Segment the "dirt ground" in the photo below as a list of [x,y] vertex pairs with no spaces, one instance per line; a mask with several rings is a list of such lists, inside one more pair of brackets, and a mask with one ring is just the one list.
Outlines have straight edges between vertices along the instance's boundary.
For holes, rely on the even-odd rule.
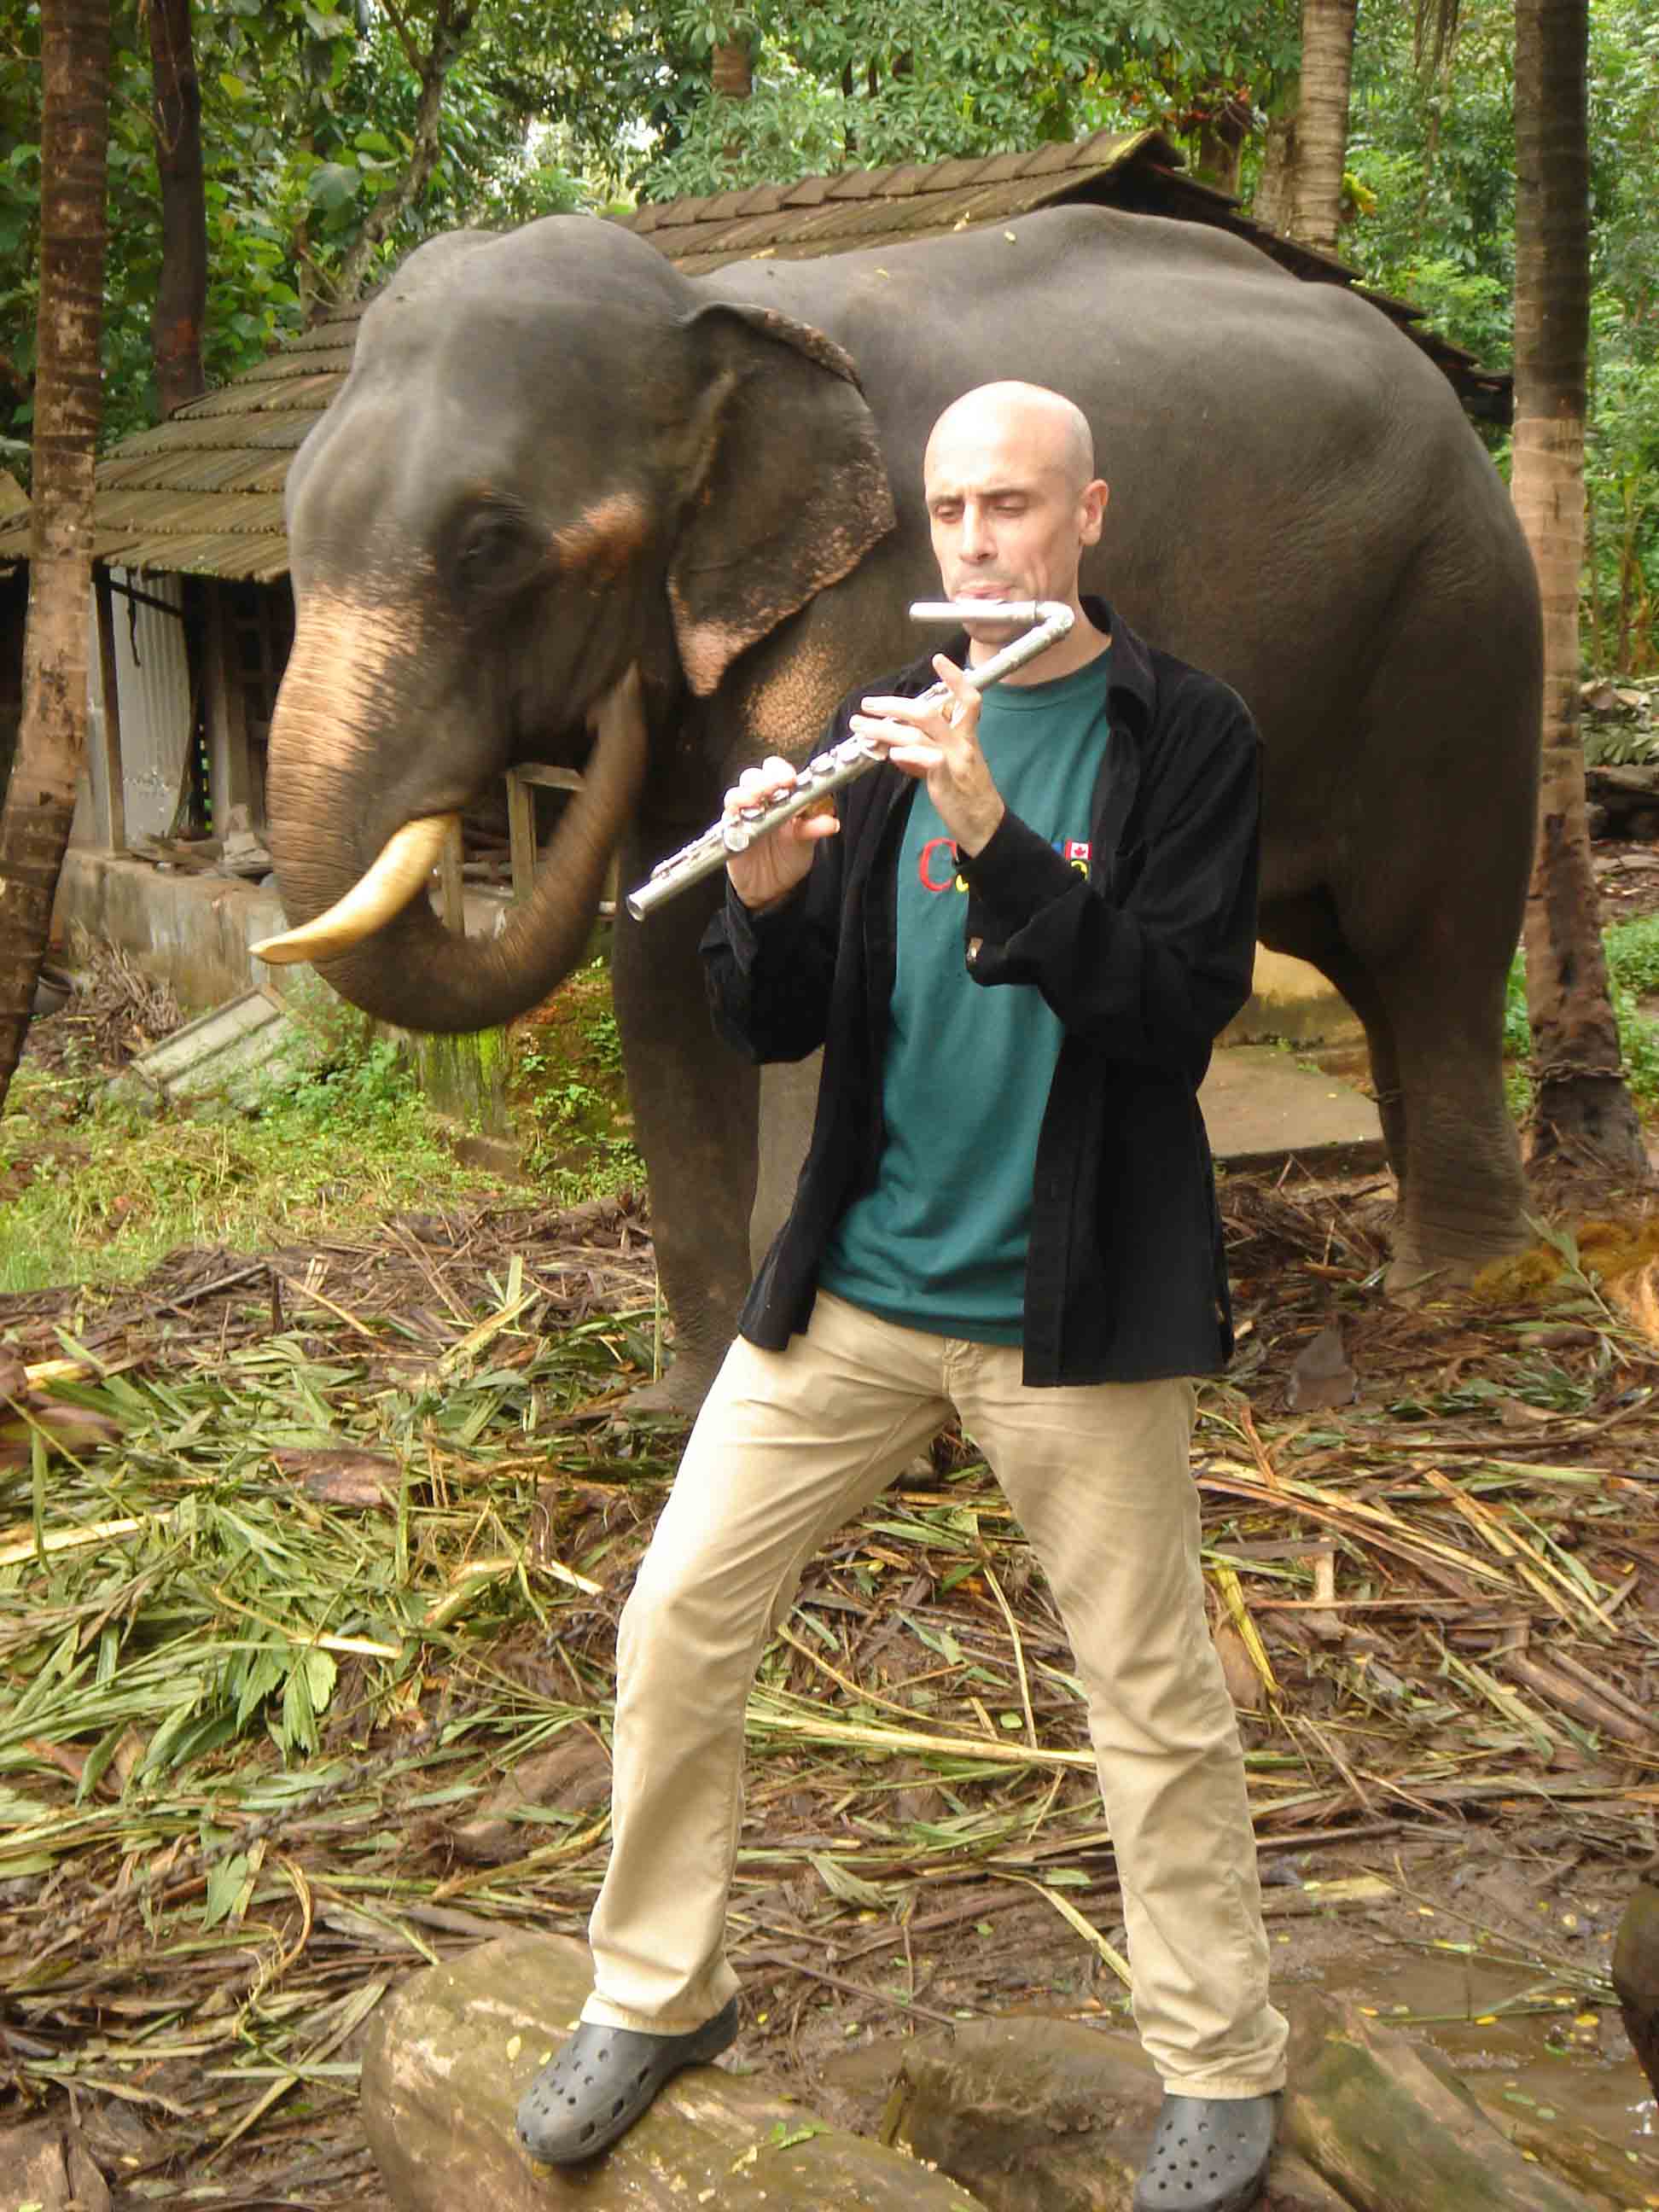
[[[1609,1940],[1636,1872],[1658,1841],[1659,1740],[1642,1720],[1659,1707],[1659,1410],[1650,1410],[1659,1351],[1583,1277],[1521,1302],[1389,1310],[1374,1289],[1387,1185],[1228,1185],[1225,1199],[1244,1345],[1233,1382],[1206,1392],[1199,1456],[1212,1579],[1242,1594],[1243,1614],[1215,1613],[1251,1767],[1273,1964],[1283,1990],[1314,1983],[1420,2029],[1525,2112],[1591,2116],[1659,2196],[1654,2104],[1629,2055],[1606,1979]],[[1125,1941],[1110,1852],[1085,1774],[985,1773],[950,1783],[925,1759],[872,1767],[841,1747],[751,1749],[751,1795],[734,1908],[746,2019],[732,2063],[771,2071],[830,2119],[872,2124],[901,2038],[983,2014],[1028,2008],[1121,2023],[1121,1989],[1036,1883],[1067,1869],[1066,1896],[1120,1952]],[[124,2015],[178,2025],[233,2002],[240,1954],[191,1962],[182,1917],[203,1883],[174,1858],[178,1914],[100,1917],[139,1862],[88,1853],[46,1879],[4,1882],[0,2057],[11,2082],[0,2123],[70,2101],[119,2212],[160,2202],[306,2208],[384,2204],[357,2128],[349,2080],[318,2076],[219,2151],[229,2108],[199,2058],[98,2064]],[[905,1522],[878,1509],[817,1565],[763,1682],[767,1698],[850,1712],[908,1712],[956,1741],[976,1729],[974,1697],[926,1691],[946,1630],[965,1661],[1005,1671],[976,1715],[1016,1697],[986,1568],[994,1559],[1033,1673],[1066,1656],[1053,1607],[962,1440],[948,1431],[902,1487]],[[439,1955],[517,1925],[580,1934],[604,1846],[551,1875],[488,1828],[516,1755],[507,1740],[478,1765],[467,1820],[429,1808],[434,1776],[395,1763],[414,1713],[362,1735],[362,1770],[270,1837],[318,1901],[308,1957],[317,2005],[420,1967],[409,1946],[321,1905],[373,1828],[394,1841],[385,1897]],[[636,1296],[649,1265],[642,1222],[625,1204],[577,1218],[489,1209],[390,1231],[383,1248],[336,1253],[324,1278],[291,1253],[272,1264],[332,1303],[288,1318],[337,1362],[348,1316],[487,1310],[483,1273],[511,1248],[538,1280],[575,1282],[563,1321],[575,1328]],[[556,1702],[573,1661],[603,1679],[617,1613],[672,1468],[673,1435],[658,1432],[636,1463],[614,1389],[589,1397],[561,1427],[535,1506],[556,1552],[601,1579],[556,1638],[512,1609],[479,1632],[470,1667]],[[239,1255],[190,1255],[79,1321],[88,1346],[183,1392],[184,1377],[270,1334],[264,1281],[237,1281]],[[602,1814],[606,1768],[592,1747],[521,1764],[543,1807]],[[1353,1403],[1292,1410],[1297,1358],[1334,1322],[1353,1369]],[[0,1331],[26,1361],[46,1347],[67,1301],[40,1292],[0,1306]],[[66,1904],[82,1918],[54,1996],[29,1972]],[[930,1553],[928,1534],[967,1508],[984,1553],[975,1571]],[[1037,1692],[1042,1740],[1080,1743],[1076,1704]],[[825,1890],[824,1856],[841,1853],[875,1903]],[[393,1333],[362,1380],[383,1385],[408,1349]],[[445,1687],[435,1653],[416,1690],[424,1716]],[[1542,1669],[1534,1680],[1503,1670],[1518,1638]],[[1317,1610],[1322,1540],[1333,1552],[1332,1610]],[[1500,1545],[1547,1529],[1527,1568]],[[1269,1691],[1235,1622],[1259,1630]],[[1570,1559],[1584,1568],[1592,1609],[1573,1605]],[[963,1842],[927,1844],[956,1808]],[[1314,1581],[1271,1579],[1312,1559]],[[330,2055],[349,2068],[356,2034]]]
[[[0,2172],[7,2127],[71,2113],[119,2211],[190,2202],[264,2212],[386,2205],[355,2114],[356,1996],[514,1927],[580,1935],[605,1859],[605,1719],[615,1622],[672,1472],[678,1432],[629,1427],[623,1408],[653,1356],[649,1221],[630,1199],[564,1213],[481,1196],[476,1204],[398,1218],[374,1240],[270,1253],[179,1252],[143,1285],[0,1298],[0,1360],[47,1362],[69,1323],[98,1371],[149,1394],[142,1420],[105,1384],[82,1406],[112,1425],[52,1477],[52,1524],[214,1497],[292,1540],[296,1485],[318,1547],[349,1512],[359,1562],[407,1547],[407,1589],[432,1626],[411,1668],[348,1658],[309,1761],[253,1735],[212,1750],[130,1816],[114,1774],[88,1788],[85,1733],[0,1729],[0,1769],[63,1826],[48,1868],[11,1872],[18,1815],[0,1813]],[[1639,1870],[1659,1851],[1659,1300],[1650,1224],[1582,1221],[1483,1296],[1390,1308],[1378,1291],[1391,1185],[1369,1179],[1228,1179],[1222,1193],[1242,1344],[1232,1374],[1204,1391],[1197,1453],[1215,1636],[1241,1717],[1278,1986],[1328,1989],[1421,2034],[1534,2125],[1571,2110],[1626,2158],[1635,2204],[1659,2204],[1659,2115],[1626,2043],[1607,1972],[1613,1932]],[[904,2038],[986,2014],[1030,2010],[1122,2026],[1121,1983],[1055,1905],[1062,1898],[1121,1954],[1121,1901],[1096,1795],[1078,1766],[975,1763],[964,1744],[1077,1753],[1085,1738],[1058,1616],[969,1443],[952,1431],[815,1565],[758,1686],[733,1927],[745,2018],[731,2065],[766,2069],[830,2120],[872,2126]],[[199,1601],[207,1639],[234,1577],[173,1589],[141,1563],[41,1589],[30,1564],[0,1567],[0,1713],[42,1676],[48,1626],[125,1622],[125,1668]],[[1646,847],[1597,850],[1608,920],[1659,909],[1659,855]],[[28,1439],[0,1464],[0,1547],[31,1530]],[[257,1382],[279,1344],[301,1395],[327,1410],[329,1451]],[[867,1757],[832,1727],[882,1728],[897,1717],[954,1752]],[[521,1570],[487,1605],[450,1610],[482,1547]],[[210,1927],[202,1907],[233,1844],[252,1869],[237,1911]],[[406,1468],[395,1534],[382,1484],[389,1454]],[[240,1620],[276,1601],[235,1582]],[[574,1570],[580,1589],[522,1571]]]

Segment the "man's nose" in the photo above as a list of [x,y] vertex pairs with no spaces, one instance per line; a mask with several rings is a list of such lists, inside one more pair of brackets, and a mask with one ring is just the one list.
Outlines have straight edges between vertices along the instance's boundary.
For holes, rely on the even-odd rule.
[[987,556],[991,550],[992,542],[985,515],[973,502],[964,505],[960,542],[961,550],[965,558],[981,559]]

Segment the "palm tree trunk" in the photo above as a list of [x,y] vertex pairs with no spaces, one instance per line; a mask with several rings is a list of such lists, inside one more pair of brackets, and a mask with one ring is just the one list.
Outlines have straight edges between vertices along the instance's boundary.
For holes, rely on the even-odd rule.
[[1543,608],[1545,674],[1539,834],[1524,926],[1534,1091],[1532,1161],[1588,1155],[1621,1173],[1647,1173],[1639,1123],[1623,1082],[1617,1027],[1608,997],[1597,896],[1589,856],[1579,715],[1579,596],[1584,535],[1584,447],[1589,277],[1589,158],[1586,99],[1588,0],[1516,0],[1516,233],[1512,497],[1538,569]]
[[204,392],[202,346],[208,276],[199,82],[193,51],[191,0],[149,0],[149,26],[152,64],[152,109],[162,212],[162,263],[150,326],[159,419]]
[[1291,235],[1310,247],[1334,255],[1338,238],[1346,154],[1357,0],[1303,0],[1300,101],[1297,128],[1295,183],[1290,225]]
[[752,51],[747,40],[740,38],[715,45],[712,52],[711,89],[716,96],[744,100],[752,95]]
[[1297,107],[1299,103],[1299,79],[1291,79],[1269,100],[1262,157],[1250,211],[1254,222],[1282,236],[1289,233],[1293,212],[1297,158]]
[[33,466],[33,522],[21,730],[0,823],[0,1105],[3,1102],[27,1025],[74,805],[87,729],[87,664],[95,446],[101,411],[100,349],[106,233],[106,187],[110,47],[110,0],[43,0],[41,245]]

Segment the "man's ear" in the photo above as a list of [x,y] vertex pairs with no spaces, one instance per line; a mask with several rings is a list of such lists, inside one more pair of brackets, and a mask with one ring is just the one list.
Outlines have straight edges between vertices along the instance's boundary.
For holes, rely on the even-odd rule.
[[848,574],[895,523],[894,507],[879,441],[850,357],[823,334],[774,311],[718,303],[699,309],[686,323],[702,395],[691,423],[682,520],[670,561],[668,590],[680,658],[692,690],[702,696],[714,693],[733,659],[824,588]]

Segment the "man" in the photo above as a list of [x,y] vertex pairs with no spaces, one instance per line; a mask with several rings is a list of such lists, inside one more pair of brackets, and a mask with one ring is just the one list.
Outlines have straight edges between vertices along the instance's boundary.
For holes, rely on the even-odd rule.
[[[519,2131],[538,2159],[574,2163],[617,2140],[680,2066],[715,2056],[736,2034],[738,1983],[723,1954],[724,1916],[740,1824],[743,1710],[757,1664],[815,1550],[883,1488],[955,1408],[1006,1492],[1048,1575],[1075,1648],[1121,1883],[1139,2028],[1167,2093],[1135,2206],[1243,2212],[1261,2191],[1284,2075],[1285,2022],[1269,2005],[1255,1856],[1236,1722],[1206,1631],[1189,1451],[1195,1375],[1224,1364],[1232,1342],[1210,1158],[1195,1098],[1214,1037],[1249,994],[1254,941],[1260,748],[1247,710],[1224,685],[1145,645],[1101,601],[1078,597],[1081,554],[1101,538],[1108,498],[1085,418],[1056,392],[1005,383],[968,392],[939,418],[925,455],[925,489],[944,589],[954,599],[1063,599],[1077,617],[1066,638],[981,696],[944,654],[836,719],[884,750],[884,763],[842,792],[842,816],[796,816],[730,861],[727,901],[702,945],[717,1025],[758,1061],[824,1053],[816,1127],[791,1213],[755,1280],[731,1352],[702,1411],[619,1629],[611,1863],[590,1926],[597,1984],[576,2033],[525,2096]],[[777,759],[744,774],[728,810],[787,789],[793,771]],[[967,625],[966,659],[981,662],[1015,634],[991,616]]]

